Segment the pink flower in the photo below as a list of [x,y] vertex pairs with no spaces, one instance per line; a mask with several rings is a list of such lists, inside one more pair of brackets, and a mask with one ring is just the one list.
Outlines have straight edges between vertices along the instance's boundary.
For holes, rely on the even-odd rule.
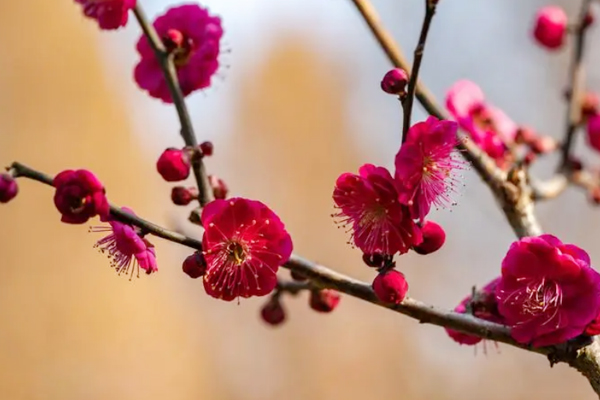
[[184,180],[189,176],[191,167],[190,166],[190,162],[188,154],[184,150],[173,148],[168,148],[160,156],[156,163],[157,170],[166,182],[175,182]]
[[600,114],[596,114],[589,117],[587,123],[587,139],[588,143],[591,147],[597,151],[600,151]]
[[563,44],[566,35],[568,22],[568,18],[565,12],[561,7],[555,6],[547,6],[540,9],[536,15],[535,26],[533,32],[534,37],[538,43],[547,48],[553,50],[560,48]]
[[512,244],[502,263],[502,276],[496,290],[499,312],[505,318],[506,324],[512,326],[511,335],[517,342],[540,347],[562,343],[583,333],[586,327],[600,313],[600,274],[590,267],[590,259],[587,253],[575,245],[565,244],[555,237],[550,235],[524,238]]
[[438,250],[442,247],[445,242],[446,237],[445,232],[442,227],[438,224],[432,221],[425,221],[421,229],[423,236],[423,242],[420,244],[413,247],[413,250],[419,254],[424,255],[430,254]]
[[475,143],[492,158],[500,164],[506,155],[508,149],[507,144],[513,142],[518,128],[516,124],[501,110],[486,103],[482,90],[473,82],[466,80],[459,80],[449,90],[446,97],[446,106],[461,128],[467,132]]
[[66,223],[75,224],[82,224],[86,222],[91,218],[97,215],[102,219],[107,218],[110,212],[108,200],[105,195],[105,190],[102,184],[94,174],[86,170],[65,170],[54,177],[53,184],[56,189],[54,197],[55,206],[62,215],[61,221]]
[[[504,322],[502,317],[498,311],[498,306],[495,295],[496,288],[501,279],[499,276],[479,290],[475,299],[470,295],[463,299],[460,303],[453,311],[463,314],[470,312],[476,317],[488,321],[502,324]],[[445,329],[447,333],[452,339],[460,344],[470,345],[474,345],[484,340],[479,337],[466,334],[450,329]]]
[[[196,4],[189,4],[170,8],[166,13],[155,20],[154,26],[169,52],[173,55],[180,86],[185,97],[194,91],[208,87],[211,83],[211,79],[219,67],[218,57],[220,50],[220,40],[223,34],[220,18],[209,14],[208,10]],[[159,63],[145,36],[141,36],[137,44],[137,50],[141,57],[134,74],[136,82],[153,97],[158,98],[168,103],[172,102],[171,95]]]
[[201,218],[205,231],[202,239],[207,268],[207,272],[204,276],[204,286],[208,295],[228,301],[240,297],[263,296],[273,291],[277,284],[276,273],[279,267],[288,261],[293,247],[290,236],[278,216],[261,202],[239,198],[234,198],[227,200],[216,200],[208,204],[203,210]]
[[454,170],[462,168],[462,162],[453,157],[453,150],[457,142],[457,124],[451,121],[439,120],[434,117],[429,117],[426,121],[415,124],[409,129],[406,140],[397,154],[395,160],[395,179],[397,183],[400,203],[409,206],[412,218],[418,218],[422,223],[429,212],[432,205],[445,206],[451,202],[449,194],[454,183],[453,174]]
[[418,244],[422,241],[420,230],[410,217],[408,209],[399,203],[397,190],[393,179],[389,171],[382,167],[377,167],[371,164],[365,164],[359,170],[359,175],[344,173],[337,180],[333,195],[333,199],[339,212],[333,215],[343,224],[350,227],[354,244],[366,254],[380,253],[391,255],[398,253],[406,253],[413,245]]
[[403,274],[396,270],[392,269],[384,272],[380,272],[373,281],[372,287],[378,299],[384,303],[399,304],[403,301],[406,296],[408,289],[408,284]]
[[[127,273],[131,270],[131,277],[136,269],[139,275],[139,268],[145,270],[146,274],[150,274],[158,270],[156,261],[156,257],[154,247],[149,241],[140,235],[139,229],[110,217],[108,220],[109,226],[91,228],[92,232],[111,232],[107,236],[99,240],[94,247],[99,248],[102,253],[106,253],[111,261],[111,267],[115,268],[119,275],[124,272]],[[130,214],[135,215],[131,209],[124,207],[121,209]]]
[[340,301],[340,295],[337,291],[330,289],[326,289],[322,290],[312,290],[310,295],[309,302],[310,307],[314,310],[321,313],[328,313],[334,310],[338,305]]
[[127,24],[129,11],[134,8],[136,4],[136,0],[75,0],[75,2],[81,4],[86,17],[96,19],[98,22],[100,28],[104,30],[113,30],[124,26]]
[[381,89],[385,92],[389,94],[399,95],[405,92],[405,88],[408,82],[409,77],[407,73],[402,69],[398,68],[394,68],[386,73],[383,78],[381,82]]
[[10,175],[6,173],[2,173],[0,176],[0,203],[7,203],[15,197],[18,193],[18,186],[16,180]]

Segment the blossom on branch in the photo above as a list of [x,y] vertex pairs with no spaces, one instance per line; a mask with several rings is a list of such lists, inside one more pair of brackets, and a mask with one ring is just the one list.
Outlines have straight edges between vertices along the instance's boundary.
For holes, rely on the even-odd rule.
[[535,20],[535,25],[533,31],[533,36],[539,44],[550,50],[555,50],[561,48],[567,33],[568,17],[564,10],[558,6],[547,6],[540,9],[536,15]]
[[190,159],[187,151],[175,148],[167,148],[160,156],[156,164],[157,170],[166,182],[176,182],[184,180],[189,176],[191,168],[190,163]]
[[[471,294],[463,299],[454,311],[462,314],[469,313],[478,318],[488,321],[498,323],[504,323],[503,317],[499,314],[495,291],[498,284],[501,278],[499,277],[486,284],[483,288],[476,292],[475,299]],[[470,345],[474,345],[484,340],[480,337],[470,335],[447,328],[446,329],[447,334],[455,341],[460,344]]]
[[18,193],[18,186],[16,181],[11,175],[3,172],[0,176],[0,203],[7,203],[15,197]]
[[443,207],[451,203],[450,194],[456,181],[453,173],[464,166],[463,162],[454,157],[454,149],[457,143],[457,123],[439,119],[430,116],[426,121],[417,123],[410,128],[406,138],[395,158],[395,179],[397,184],[400,204],[408,206],[412,218],[419,219],[422,223],[433,205]]
[[414,245],[421,243],[422,239],[420,229],[411,218],[408,208],[400,203],[398,199],[399,195],[395,182],[390,173],[387,169],[369,164],[365,164],[359,170],[359,174],[344,173],[337,179],[333,195],[333,199],[338,210],[334,215],[342,225],[349,227],[353,243],[366,254],[372,254],[379,253],[387,255],[392,255],[396,253],[406,253]]
[[468,133],[473,142],[477,145],[500,165],[503,165],[508,151],[508,147],[514,140],[518,127],[503,111],[487,103],[481,89],[473,82],[466,80],[460,80],[449,89],[446,96],[446,107],[462,129]]
[[[118,273],[130,273],[131,277],[136,269],[139,276],[139,268],[143,269],[147,275],[158,271],[154,246],[146,239],[142,237],[139,229],[128,224],[119,221],[112,217],[108,217],[109,226],[94,227],[90,229],[93,232],[109,232],[109,234],[97,242],[94,247],[98,248],[103,253],[107,254],[111,262],[111,266],[115,268]],[[123,206],[122,210],[132,215],[136,214],[130,209]]]
[[86,222],[91,218],[97,215],[102,219],[108,218],[110,210],[104,187],[95,175],[87,170],[65,170],[58,174],[53,181],[53,185],[56,189],[54,197],[54,203],[57,209],[62,215],[61,221],[66,223],[75,224],[82,224]]
[[104,30],[112,30],[117,29],[126,25],[128,20],[129,11],[133,9],[136,4],[136,0],[75,0],[75,2],[82,5],[84,14],[86,17],[96,19],[100,28]]
[[[186,96],[195,91],[210,86],[212,77],[217,71],[219,66],[220,40],[223,34],[220,18],[209,14],[208,10],[196,4],[188,4],[170,8],[166,13],[155,20],[153,25],[170,55],[173,59],[182,93]],[[135,68],[134,75],[136,82],[153,97],[158,98],[167,103],[172,103],[172,97],[160,63],[146,37],[142,35],[137,44],[137,50],[140,55],[141,59]]]
[[559,344],[581,335],[589,324],[600,314],[600,274],[590,267],[591,262],[587,253],[575,245],[562,243],[558,238],[550,235],[542,235],[538,237],[526,237],[512,244],[502,263],[502,276],[496,291],[499,312],[505,319],[506,324],[511,326],[511,335],[517,342],[538,347]]
[[201,220],[205,230],[202,241],[207,268],[204,278],[204,286],[208,295],[227,301],[240,297],[263,296],[272,292],[277,284],[276,273],[279,267],[288,261],[293,247],[291,238],[278,216],[263,203],[242,198],[232,198],[228,200],[216,200],[208,204],[202,211]]

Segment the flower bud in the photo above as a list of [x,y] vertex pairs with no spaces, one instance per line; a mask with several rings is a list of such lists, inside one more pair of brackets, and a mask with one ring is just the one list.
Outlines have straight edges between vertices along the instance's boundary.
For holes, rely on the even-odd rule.
[[596,93],[590,92],[586,92],[583,97],[581,101],[581,112],[584,117],[589,117],[593,115],[598,114],[598,109],[600,101]]
[[515,136],[515,143],[518,144],[527,144],[531,143],[537,139],[538,137],[534,130],[526,126],[522,126],[517,129]]
[[213,155],[214,147],[213,143],[209,141],[205,141],[200,144],[199,147],[201,151],[204,156],[211,156]]
[[177,186],[172,188],[171,198],[174,204],[177,205],[183,206],[187,205],[198,197],[198,192],[196,188],[192,187],[187,188],[182,186]]
[[600,114],[596,114],[589,117],[587,123],[587,141],[590,146],[595,150],[600,151]]
[[187,153],[182,150],[173,148],[168,148],[162,153],[157,162],[157,169],[158,171],[165,181],[174,182],[185,180],[190,174],[190,162]]
[[196,279],[202,276],[206,273],[207,265],[204,257],[201,252],[196,251],[195,253],[187,257],[184,261],[182,265],[183,272],[192,278]]
[[557,144],[556,140],[551,137],[547,136],[541,136],[529,143],[530,149],[536,154],[544,154],[549,153],[557,149]]
[[440,249],[444,244],[446,235],[442,227],[438,224],[432,221],[426,221],[423,226],[422,229],[423,240],[421,244],[413,247],[413,250],[419,254],[423,255],[430,254]]
[[399,68],[395,68],[387,72],[384,76],[381,82],[381,89],[385,92],[389,94],[400,95],[405,93],[405,89],[408,82],[408,76],[405,70]]
[[591,8],[588,8],[588,10],[584,18],[583,24],[586,28],[592,25],[595,21],[595,17]]
[[310,295],[309,304],[312,309],[318,312],[327,313],[333,311],[337,306],[340,300],[340,295],[337,291],[330,289],[319,290],[312,290]]
[[600,187],[596,186],[595,187],[591,189],[589,193],[590,195],[590,199],[594,205],[600,205]]
[[228,192],[228,187],[225,182],[221,179],[214,175],[209,175],[208,177],[210,185],[213,191],[213,195],[215,199],[226,199]]
[[396,270],[392,269],[387,271],[379,273],[374,280],[372,284],[372,287],[378,299],[385,303],[394,304],[400,304],[404,299],[408,290],[408,284],[403,274]]
[[540,9],[536,16],[535,28],[533,34],[538,43],[548,49],[552,50],[560,48],[563,44],[567,32],[568,18],[565,12],[561,7],[555,6],[547,6]]
[[285,318],[285,311],[279,299],[274,297],[269,300],[263,307],[261,310],[261,316],[264,321],[268,324],[274,326],[280,325],[284,322]]
[[11,175],[3,172],[0,176],[0,203],[7,203],[15,197],[18,193],[18,186],[16,181]]

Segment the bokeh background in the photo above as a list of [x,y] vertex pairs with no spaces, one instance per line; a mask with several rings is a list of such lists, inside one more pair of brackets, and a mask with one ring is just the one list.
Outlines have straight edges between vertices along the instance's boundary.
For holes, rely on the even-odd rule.
[[[216,400],[385,399],[595,399],[586,381],[568,368],[560,365],[550,369],[546,358],[502,345],[473,348],[456,345],[437,327],[427,326],[346,296],[331,315],[319,315],[308,309],[306,296],[288,300],[289,322],[275,330],[264,325],[257,316],[262,299],[224,303],[205,296],[201,282],[187,278],[179,267],[188,250],[155,239],[161,272],[133,281],[115,275],[104,256],[91,249],[98,236],[81,227],[61,225],[48,187],[22,181],[18,200],[0,208],[0,399],[10,400],[57,399],[212,399]],[[365,161],[391,167],[399,143],[401,114],[396,100],[381,93],[378,84],[389,64],[348,0],[204,0],[204,4],[223,17],[226,34],[223,67],[213,87],[188,99],[199,138],[213,140],[216,150],[207,167],[228,182],[233,194],[260,199],[275,209],[290,228],[297,252],[358,278],[370,281],[373,273],[361,264],[359,253],[345,245],[346,235],[330,221],[332,184],[341,172],[354,171]],[[0,65],[0,160],[5,165],[16,159],[53,174],[65,168],[85,167],[95,171],[107,186],[111,201],[134,208],[140,215],[197,237],[200,231],[186,223],[187,210],[169,205],[170,186],[155,173],[154,160],[167,145],[181,145],[175,111],[137,90],[131,76],[137,58],[133,48],[140,31],[134,24],[117,32],[99,32],[72,1],[0,1],[1,60]],[[439,98],[454,81],[466,77],[479,83],[493,102],[504,109],[517,121],[559,138],[563,130],[565,110],[561,95],[567,81],[568,51],[551,54],[535,46],[529,36],[534,11],[547,2],[536,0],[445,0],[440,3],[421,74]],[[500,261],[514,237],[488,192],[471,171],[466,171],[457,206],[433,215],[446,229],[449,237],[444,250],[425,258],[409,254],[398,262],[410,281],[412,297],[451,308],[475,285],[481,285],[498,275]],[[589,206],[585,196],[573,189],[557,201],[539,206],[538,214],[545,230],[589,250],[593,260],[600,260],[597,235],[600,211]],[[409,54],[417,38],[423,11],[423,0],[375,0],[385,22]],[[140,0],[150,15],[161,13],[171,1]],[[589,68],[588,87],[600,91],[600,70]],[[576,16],[579,1],[561,0],[570,15]],[[587,59],[598,66],[600,53],[592,47]],[[592,40],[600,43],[600,28],[592,29]]]

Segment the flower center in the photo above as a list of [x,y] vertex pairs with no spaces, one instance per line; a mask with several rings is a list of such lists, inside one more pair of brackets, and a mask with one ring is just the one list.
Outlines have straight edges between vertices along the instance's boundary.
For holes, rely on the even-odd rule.
[[76,214],[81,212],[84,210],[87,203],[87,199],[81,197],[75,196],[68,198],[69,209]]
[[550,309],[556,308],[562,304],[562,291],[559,285],[553,281],[544,279],[542,280],[528,285],[525,291],[526,297],[522,308],[528,313],[534,315],[546,312]]
[[184,35],[181,31],[174,29],[170,29],[162,38],[166,48],[169,53],[173,58],[173,61],[176,67],[182,67],[186,65],[191,57],[193,48],[193,41]]
[[243,245],[238,242],[230,242],[227,246],[227,253],[228,259],[238,265],[242,264],[246,260],[246,255]]
[[359,221],[359,226],[364,227],[375,224],[379,222],[387,217],[387,210],[383,205],[379,204],[375,204],[366,210],[366,211]]

